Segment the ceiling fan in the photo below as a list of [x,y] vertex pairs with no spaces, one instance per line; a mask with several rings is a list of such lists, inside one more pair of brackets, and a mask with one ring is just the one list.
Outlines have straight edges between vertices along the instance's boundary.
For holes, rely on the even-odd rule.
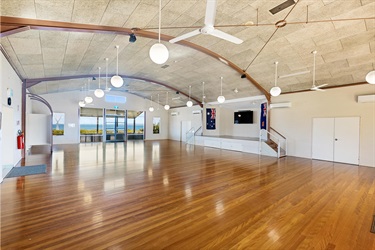
[[311,88],[310,89],[310,90],[315,91],[325,91],[324,89],[320,89],[323,87],[328,85],[329,84],[324,84],[316,86],[315,84],[315,80],[316,64],[316,56],[317,52],[315,49],[313,52],[312,50],[313,57],[314,55],[313,70],[313,83]]
[[225,40],[236,44],[240,44],[244,41],[240,39],[229,34],[214,28],[215,17],[216,15],[217,0],[207,0],[206,11],[204,26],[203,27],[182,35],[170,40],[169,42],[174,43],[178,42],[182,40],[201,34],[211,35]]

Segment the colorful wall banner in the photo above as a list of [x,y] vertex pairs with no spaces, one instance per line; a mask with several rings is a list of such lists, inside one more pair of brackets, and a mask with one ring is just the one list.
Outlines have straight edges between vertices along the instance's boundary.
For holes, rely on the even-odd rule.
[[215,130],[216,128],[216,109],[214,108],[206,108],[206,129],[209,130]]
[[261,110],[260,114],[261,112],[260,119],[260,129],[264,129],[267,130],[267,112],[268,114],[267,105],[268,107],[267,102],[261,104]]

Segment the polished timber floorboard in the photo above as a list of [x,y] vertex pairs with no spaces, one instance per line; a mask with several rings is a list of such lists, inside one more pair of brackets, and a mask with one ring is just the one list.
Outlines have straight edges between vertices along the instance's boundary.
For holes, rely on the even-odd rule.
[[375,212],[375,168],[371,168],[291,157],[279,159],[210,148],[187,146],[182,143],[167,140],[163,141],[131,141],[123,143],[67,145],[55,147],[52,156],[37,154],[27,156],[24,165],[47,163],[47,174],[5,179],[1,186],[1,249],[208,249],[365,249],[375,249],[375,234],[370,233],[372,219]]

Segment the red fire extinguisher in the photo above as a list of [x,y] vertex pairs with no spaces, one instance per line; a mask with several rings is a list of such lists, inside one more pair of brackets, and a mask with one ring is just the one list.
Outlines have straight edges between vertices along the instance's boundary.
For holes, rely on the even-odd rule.
[[17,148],[20,149],[24,149],[24,136],[21,130],[18,130],[17,143]]

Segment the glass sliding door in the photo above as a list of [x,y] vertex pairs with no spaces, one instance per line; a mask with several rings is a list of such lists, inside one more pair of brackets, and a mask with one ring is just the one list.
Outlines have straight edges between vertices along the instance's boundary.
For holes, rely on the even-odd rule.
[[126,141],[126,112],[122,110],[115,110],[107,109],[106,112],[105,118],[106,140],[108,142],[113,142]]
[[144,123],[145,125],[144,118],[144,112],[142,111],[136,111],[128,110],[127,113],[127,134],[128,140],[143,140],[144,138],[144,129],[145,131]]

